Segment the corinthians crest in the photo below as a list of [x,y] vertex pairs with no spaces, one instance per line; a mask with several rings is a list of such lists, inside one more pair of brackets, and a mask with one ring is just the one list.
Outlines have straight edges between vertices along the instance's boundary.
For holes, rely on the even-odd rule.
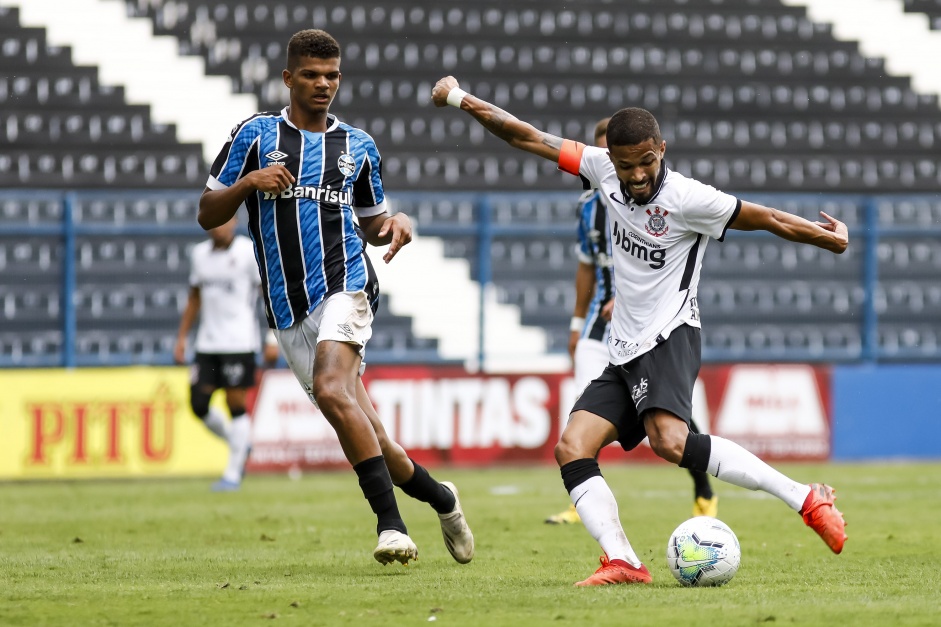
[[645,226],[646,231],[652,236],[659,237],[667,233],[669,228],[666,222],[665,217],[670,213],[666,210],[661,210],[660,206],[655,206],[653,210],[647,209],[646,213],[650,216]]

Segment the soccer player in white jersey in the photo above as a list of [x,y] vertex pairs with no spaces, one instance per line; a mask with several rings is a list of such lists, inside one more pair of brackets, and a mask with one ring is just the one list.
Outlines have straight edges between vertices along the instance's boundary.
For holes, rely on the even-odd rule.
[[[575,388],[580,395],[592,380],[601,375],[609,362],[607,343],[615,296],[614,273],[611,246],[607,224],[607,213],[603,198],[598,190],[586,190],[579,200],[578,225],[578,264],[575,281],[576,298],[571,322],[568,349],[574,365]],[[707,472],[689,469],[694,485],[693,516],[718,516],[718,498],[712,490]],[[551,524],[573,524],[581,522],[575,504],[570,504],[568,508],[546,518],[545,522]],[[596,123],[593,134],[594,144],[601,148],[607,148],[606,133],[609,117]],[[692,416],[689,426],[694,432],[700,431]]]
[[341,81],[339,43],[325,31],[309,29],[296,33],[287,44],[287,67],[281,75],[289,93],[289,105],[279,112],[258,113],[236,126],[214,162],[200,202],[198,222],[208,230],[228,221],[243,202],[247,208],[269,326],[275,330],[285,361],[336,432],[342,448],[357,475],[362,492],[377,518],[378,543],[372,555],[383,565],[394,561],[406,564],[418,554],[399,511],[392,485],[398,485],[407,495],[430,504],[438,514],[446,546],[456,561],[467,564],[474,555],[474,543],[453,484],[437,482],[384,433],[360,381],[362,361],[371,330],[378,286],[354,217],[370,245],[390,245],[383,259],[388,263],[411,238],[411,222],[405,214],[389,215],[382,182],[380,154],[371,136],[328,113]]
[[606,134],[608,149],[589,147],[542,132],[497,107],[461,90],[455,77],[439,79],[431,95],[436,106],[454,105],[473,116],[483,127],[512,146],[558,163],[560,169],[583,178],[591,188],[601,190],[607,204],[617,291],[608,346],[610,365],[578,398],[555,452],[563,482],[586,528],[605,552],[599,569],[577,586],[651,582],[651,577],[630,544],[620,523],[616,499],[602,476],[596,458],[602,447],[617,440],[628,451],[647,437],[655,454],[682,467],[706,471],[718,479],[752,490],[762,490],[784,501],[838,554],[846,539],[843,515],[835,508],[833,489],[823,484],[802,485],[777,471],[740,446],[720,437],[694,433],[689,428],[692,392],[700,365],[701,342],[699,312],[696,297],[702,259],[708,239],[722,240],[728,229],[765,230],[790,241],[811,244],[839,254],[847,248],[848,234],[845,224],[821,212],[822,221],[816,222],[736,198],[669,169],[662,163],[666,149],[655,117],[646,109],[625,108],[612,115]]
[[[260,282],[251,240],[235,233],[237,220],[233,218],[228,222],[209,231],[210,239],[196,245],[192,250],[188,300],[180,321],[174,355],[176,363],[184,363],[188,335],[198,316],[199,322],[195,343],[195,356],[190,375],[190,401],[192,410],[210,431],[229,445],[229,459],[221,479],[212,485],[213,491],[230,491],[239,489],[250,448],[250,419],[246,410],[246,393],[255,383],[255,358],[260,346],[260,334],[255,312]],[[209,405],[212,394],[219,388],[224,388],[231,421],[218,409]]]

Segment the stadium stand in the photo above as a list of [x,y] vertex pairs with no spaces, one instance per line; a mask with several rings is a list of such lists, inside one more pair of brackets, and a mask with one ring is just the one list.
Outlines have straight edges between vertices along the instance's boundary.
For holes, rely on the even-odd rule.
[[434,78],[452,72],[476,93],[558,135],[585,137],[597,119],[623,106],[641,105],[658,112],[675,168],[734,190],[862,191],[867,190],[932,191],[940,175],[932,152],[941,134],[936,97],[914,93],[907,78],[887,76],[882,60],[862,57],[854,44],[834,40],[828,26],[809,22],[803,10],[773,0],[634,2],[631,7],[588,1],[574,8],[516,0],[487,8],[467,0],[442,5],[430,2],[366,2],[328,7],[288,1],[270,4],[201,0],[161,2],[127,0],[134,14],[152,16],[158,33],[178,36],[182,53],[203,55],[211,72],[229,75],[240,90],[256,93],[263,109],[280,109],[283,103],[282,69],[284,38],[302,26],[324,26],[344,44],[344,68],[353,83],[340,91],[335,109],[347,120],[368,130],[386,150],[386,170],[391,186],[403,189],[442,189],[459,183],[463,189],[537,189],[567,185],[551,166],[531,157],[498,149],[477,124],[431,109],[427,95]]
[[[864,320],[869,306],[880,318],[878,341],[890,357],[936,356],[938,294],[931,280],[941,254],[935,229],[941,220],[939,146],[941,125],[937,96],[915,92],[908,78],[889,75],[882,60],[863,56],[855,43],[836,40],[828,25],[810,22],[804,9],[769,0],[642,0],[624,4],[595,0],[573,4],[507,0],[491,7],[470,0],[360,1],[330,6],[287,0],[260,4],[241,0],[126,0],[128,15],[152,19],[156,33],[177,37],[180,54],[203,57],[208,73],[228,77],[237,91],[255,94],[262,110],[280,109],[285,102],[281,74],[286,37],[302,27],[324,27],[343,43],[345,80],[333,109],[344,119],[371,132],[384,155],[384,175],[390,191],[436,193],[397,202],[423,233],[443,237],[447,254],[468,259],[473,279],[493,279],[500,301],[519,306],[524,324],[541,325],[549,335],[549,350],[564,350],[573,299],[575,185],[551,164],[503,146],[469,118],[435,110],[427,97],[436,78],[452,72],[471,90],[554,134],[586,139],[598,118],[628,104],[651,108],[661,121],[671,167],[717,186],[813,219],[821,209],[847,222],[859,244],[838,257],[772,239],[735,234],[707,250],[701,290],[706,353],[714,358],[861,358],[865,348]],[[41,29],[19,27],[16,9],[0,9],[0,67],[18,70],[0,76],[0,145],[0,182],[7,188],[61,187],[200,188],[207,170],[198,146],[176,142],[173,126],[152,123],[146,107],[126,105],[121,88],[99,85],[94,69],[72,65],[67,49],[49,47]],[[86,198],[74,205],[76,225],[131,228],[132,236],[81,232],[76,241],[80,354],[120,353],[111,311],[143,315],[149,332],[166,328],[179,306],[186,249],[201,234],[179,235],[194,213],[194,199],[164,198]],[[58,238],[48,234],[18,252],[34,266],[45,253],[53,270],[44,296],[30,300],[4,278],[2,302],[6,311],[48,311],[61,284]],[[3,201],[0,212],[18,223],[48,226],[61,220],[61,205]],[[401,351],[433,349],[434,341],[414,338],[405,322],[382,320],[373,343]],[[869,292],[865,235],[872,218],[883,232],[875,251],[878,284]],[[923,12],[938,28],[939,0],[905,0],[906,10]],[[477,234],[486,205],[492,239],[484,269]],[[158,337],[141,336],[128,345],[154,355],[167,348]],[[0,265],[13,257],[14,236],[0,238]],[[451,192],[525,192],[455,200]],[[35,347],[47,353],[61,337],[49,335]],[[156,224],[155,235],[132,230]],[[115,283],[152,287],[113,289]],[[33,350],[21,342],[14,355]]]
[[941,2],[938,0],[903,0],[905,11],[911,13],[920,13],[924,14],[929,18],[932,30],[941,30]]
[[112,186],[147,188],[191,187],[201,184],[206,172],[199,145],[178,143],[173,127],[152,123],[147,106],[127,105],[121,88],[99,84],[95,68],[77,66],[72,63],[69,50],[47,45],[43,29],[20,27],[17,9],[0,7],[0,134],[0,144],[6,148],[0,156],[0,186],[73,189]]

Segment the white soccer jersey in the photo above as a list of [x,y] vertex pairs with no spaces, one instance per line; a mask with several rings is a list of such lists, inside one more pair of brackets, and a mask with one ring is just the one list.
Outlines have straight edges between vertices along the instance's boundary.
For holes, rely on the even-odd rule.
[[201,302],[199,323],[195,346],[196,352],[214,354],[253,353],[260,349],[260,335],[259,324],[256,314],[256,306],[260,293],[260,278],[251,239],[237,234],[227,249],[215,249],[211,240],[203,241],[194,247],[191,256],[190,286],[200,288]]
[[611,364],[624,364],[650,350],[682,324],[700,327],[697,293],[702,261],[709,238],[723,239],[726,230],[739,211],[741,204],[739,200],[712,187],[669,170],[663,164],[654,195],[648,203],[639,205],[624,192],[605,148],[585,147],[579,165],[579,174],[603,194],[607,208],[617,296],[608,343]]

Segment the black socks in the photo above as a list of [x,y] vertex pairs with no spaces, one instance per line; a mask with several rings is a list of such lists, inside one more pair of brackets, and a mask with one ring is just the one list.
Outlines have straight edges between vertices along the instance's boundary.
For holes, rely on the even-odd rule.
[[377,534],[387,530],[396,530],[407,535],[407,529],[398,509],[394,494],[392,481],[384,459],[382,455],[362,461],[352,467],[358,476],[361,489],[371,508],[378,518]]
[[456,500],[453,493],[446,487],[432,478],[425,468],[412,460],[414,468],[414,474],[409,480],[399,486],[405,494],[417,500],[428,503],[440,514],[448,514],[454,510]]
[[560,469],[561,474],[564,485],[567,492],[571,493],[573,489],[582,483],[595,476],[602,476],[597,460],[593,458],[583,458],[564,464]]
[[690,432],[687,437],[683,454],[679,466],[693,471],[706,472],[708,468],[708,464],[711,453],[711,439],[709,435]]

